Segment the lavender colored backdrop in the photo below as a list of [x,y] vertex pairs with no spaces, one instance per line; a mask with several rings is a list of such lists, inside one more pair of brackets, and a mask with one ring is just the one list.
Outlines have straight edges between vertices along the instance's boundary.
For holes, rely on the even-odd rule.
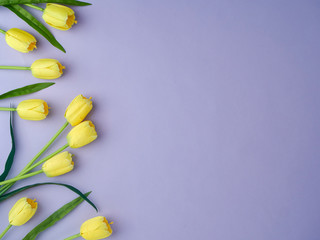
[[[75,185],[84,192],[92,190],[91,198],[98,206],[101,214],[114,222],[112,240],[190,240],[194,239],[211,240],[319,240],[320,198],[319,98],[320,6],[319,1],[216,1],[148,0],[132,1],[96,1],[89,7],[74,7],[79,23],[67,33],[50,29],[67,50],[67,54],[60,52],[5,8],[0,8],[0,28],[18,27],[33,33],[39,40],[38,50],[30,54],[21,54],[7,47],[4,37],[0,35],[0,64],[29,65],[37,58],[58,58],[67,68],[65,75],[56,81],[56,85],[29,98],[44,98],[52,108],[47,120],[39,122],[28,122],[15,115],[14,123],[17,142],[17,153],[11,176],[15,175],[64,122],[63,114],[68,103],[79,93],[93,97],[94,110],[89,117],[96,125],[100,138],[89,146],[71,151],[75,156],[75,171],[53,180]],[[9,231],[5,240],[20,240],[27,232],[59,207],[77,196],[64,188],[51,186],[27,191],[0,204],[0,231],[7,225],[7,213],[16,200],[25,195],[39,200],[39,212],[27,225]],[[62,239],[77,232],[83,221],[97,215],[88,204],[84,203],[62,221],[38,238],[48,240]],[[1,92],[41,81],[26,72],[0,70]],[[9,115],[3,111],[0,115],[0,136],[1,170],[10,148],[9,131]],[[16,105],[27,96],[0,101],[1,106]],[[48,180],[44,175],[21,182],[17,186]],[[50,152],[65,143],[66,132],[54,145]]]

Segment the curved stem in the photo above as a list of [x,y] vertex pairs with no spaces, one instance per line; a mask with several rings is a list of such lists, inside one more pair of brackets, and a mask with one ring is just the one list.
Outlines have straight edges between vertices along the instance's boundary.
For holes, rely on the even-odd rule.
[[34,176],[43,172],[42,168],[41,170],[36,171],[31,173],[20,176],[18,176],[14,178],[0,182],[0,185],[2,185],[14,182],[27,178]]
[[7,32],[5,31],[1,29],[0,28],[0,32],[4,34]]
[[0,69],[7,69],[22,70],[31,70],[31,67],[27,67],[15,66],[0,66]]
[[10,223],[2,233],[1,232],[0,239],[7,233],[7,232],[12,226]]
[[31,4],[23,4],[27,6],[35,9],[43,12],[44,10],[44,9],[35,5]]
[[16,108],[12,108],[0,107],[0,111],[16,111]]
[[69,144],[66,144],[60,148],[53,153],[49,155],[33,165],[29,167],[29,168],[22,172],[22,174],[24,174],[30,171],[36,167],[40,165],[54,156],[61,152],[68,147],[69,147]]
[[63,240],[71,240],[82,236],[81,235],[80,233],[78,234],[76,234],[65,239]]

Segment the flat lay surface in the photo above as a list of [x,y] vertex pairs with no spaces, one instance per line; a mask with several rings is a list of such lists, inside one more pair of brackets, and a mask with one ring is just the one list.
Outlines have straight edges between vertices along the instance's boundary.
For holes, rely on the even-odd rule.
[[[0,101],[0,107],[16,106],[22,100],[36,98],[45,100],[51,108],[47,119],[36,122],[24,120],[14,113],[14,127],[17,149],[11,177],[15,176],[65,122],[64,112],[71,100],[79,94],[92,98],[94,107],[88,117],[96,126],[99,138],[89,146],[69,150],[74,155],[75,169],[69,173],[49,180],[44,174],[18,182],[15,187],[39,182],[52,181],[70,184],[84,192],[93,191],[89,197],[101,211],[97,214],[90,205],[84,202],[57,224],[44,232],[38,239],[52,240],[63,239],[77,233],[85,220],[101,215],[114,222],[110,240],[161,240],[165,239],[240,240],[315,240],[319,238],[320,166],[319,129],[320,105],[319,57],[320,53],[320,3],[316,1],[167,1],[118,1],[93,1],[90,7],[73,7],[78,24],[66,32],[48,28],[67,50],[66,54],[53,47],[41,36],[7,9],[0,7],[0,29],[16,27],[32,33],[38,40],[37,50],[27,54],[20,53],[7,46],[4,36],[0,33],[0,65],[30,66],[37,58],[57,58],[66,68],[63,76],[55,81],[55,85],[34,94]],[[4,240],[20,240],[35,226],[63,205],[77,197],[73,192],[58,186],[43,186],[26,191],[0,203],[0,232],[8,225],[8,211],[19,198],[26,196],[39,202],[37,213],[27,224],[8,232]],[[0,70],[0,93],[30,84],[48,81],[34,78],[29,71]],[[0,173],[11,147],[8,112],[0,112]],[[66,135],[71,129],[70,125],[46,153],[50,153],[66,143]],[[41,20],[41,13],[32,8],[33,13]]]

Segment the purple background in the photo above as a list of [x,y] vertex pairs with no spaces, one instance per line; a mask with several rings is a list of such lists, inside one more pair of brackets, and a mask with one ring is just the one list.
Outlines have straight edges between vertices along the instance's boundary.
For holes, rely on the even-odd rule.
[[[319,1],[187,1],[177,0],[111,1],[97,1],[91,7],[74,7],[79,23],[68,32],[50,29],[67,50],[67,54],[58,51],[43,38],[5,8],[0,8],[1,28],[19,27],[33,33],[39,41],[38,50],[28,54],[21,54],[9,48],[0,35],[0,65],[29,65],[38,58],[58,58],[68,69],[53,87],[30,96],[0,101],[2,107],[29,98],[43,98],[52,106],[51,113],[45,121],[33,122],[22,120],[16,114],[14,120],[17,143],[16,159],[11,176],[15,175],[37,152],[62,124],[64,111],[69,102],[79,93],[93,97],[94,110],[89,117],[96,125],[99,136],[98,140],[86,147],[69,151],[75,154],[75,171],[52,180],[74,185],[84,192],[92,190],[91,199],[99,206],[100,214],[115,222],[113,240],[213,239],[228,240],[314,240],[319,239],[320,165],[319,102],[320,5]],[[27,191],[0,204],[0,231],[7,225],[7,213],[16,200],[25,195],[39,200],[39,211],[28,224],[10,231],[5,239],[12,240],[20,239],[37,224],[58,208],[75,198],[75,194],[61,187],[49,186]],[[88,204],[84,203],[62,221],[38,238],[49,240],[62,239],[78,232],[82,222],[97,215]],[[0,70],[1,92],[41,81],[32,77],[29,72]],[[8,124],[9,114],[2,112],[0,117],[1,153],[1,171],[10,147]],[[44,175],[18,183],[17,186],[48,180]],[[67,131],[55,143],[49,152],[64,144]],[[40,17],[41,13],[34,10],[35,14]]]

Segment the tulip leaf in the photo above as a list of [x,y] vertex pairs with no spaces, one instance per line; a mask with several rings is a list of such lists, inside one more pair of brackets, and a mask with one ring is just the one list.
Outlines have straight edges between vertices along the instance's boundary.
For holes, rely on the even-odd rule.
[[55,38],[49,30],[39,21],[30,13],[19,5],[6,5],[4,6],[13,12],[19,17],[23,20],[29,25],[37,31],[44,37],[54,46],[64,52],[66,52],[64,48],[62,46]]
[[41,3],[60,3],[68,5],[84,6],[91,5],[91,3],[84,2],[80,1],[72,0],[0,0],[0,5],[7,5],[20,4]]
[[63,186],[78,194],[78,195],[86,201],[98,212],[98,210],[94,203],[90,201],[87,197],[76,188],[70,185],[66,184],[50,182],[45,182],[43,183],[39,183],[25,186],[0,196],[0,202],[1,202],[23,191],[31,188],[43,185],[58,185]]
[[7,159],[5,166],[5,168],[3,172],[0,176],[0,181],[4,181],[6,178],[12,166],[14,160],[15,150],[15,143],[13,130],[12,121],[12,116],[13,112],[10,112],[10,132],[12,143],[12,147]]
[[25,95],[40,91],[41,90],[49,87],[55,84],[56,83],[50,82],[46,82],[44,83],[39,83],[25,86],[21,88],[15,89],[0,95],[0,100],[13,97]]
[[[39,224],[28,233],[22,240],[32,240],[36,239],[39,234],[44,231],[48,228],[52,226],[57,222],[63,218],[69,213],[77,206],[81,203],[83,202],[83,198],[79,197],[66,204],[60,208]],[[87,196],[92,192],[90,192],[83,194]]]

